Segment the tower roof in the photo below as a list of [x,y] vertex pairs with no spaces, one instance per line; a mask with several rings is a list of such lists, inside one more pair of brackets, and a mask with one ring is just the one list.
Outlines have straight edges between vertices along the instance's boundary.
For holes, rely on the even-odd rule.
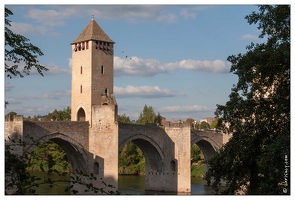
[[105,42],[116,43],[108,37],[108,36],[101,28],[96,22],[93,18],[88,24],[86,27],[80,34],[71,44],[72,44],[85,41],[94,40],[103,41]]

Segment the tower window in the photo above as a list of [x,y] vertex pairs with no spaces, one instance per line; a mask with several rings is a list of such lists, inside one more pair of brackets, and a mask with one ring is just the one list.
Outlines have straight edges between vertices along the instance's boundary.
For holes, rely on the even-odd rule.
[[105,95],[108,96],[108,90],[109,89],[105,88]]
[[80,93],[82,93],[82,84],[80,87]]
[[90,48],[89,47],[88,45],[89,45],[87,40],[86,42],[86,49]]
[[86,117],[86,115],[84,109],[80,107],[77,113],[77,121],[85,121]]
[[82,74],[83,70],[82,69],[82,65],[80,68],[80,74]]
[[176,171],[176,164],[174,160],[173,159],[170,163],[170,170],[172,171]]
[[101,69],[101,74],[104,74],[104,66],[102,64]]
[[94,174],[99,174],[99,164],[100,163],[96,162],[93,164],[93,168]]

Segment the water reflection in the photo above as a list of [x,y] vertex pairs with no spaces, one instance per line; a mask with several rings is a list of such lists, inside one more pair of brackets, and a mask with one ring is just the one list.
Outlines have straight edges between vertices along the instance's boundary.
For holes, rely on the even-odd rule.
[[[69,192],[65,192],[65,190],[69,185],[69,183],[67,182],[60,182],[51,187],[50,188],[50,184],[45,184],[39,185],[39,187],[32,188],[36,190],[35,194],[46,195],[68,195],[71,193]],[[43,172],[30,172],[35,176],[40,178],[43,180],[50,178],[52,180],[70,180],[70,174],[68,174],[64,177],[61,177],[55,173],[48,174]]]
[[207,186],[205,185],[205,181],[201,178],[191,178],[191,193],[189,194],[181,194],[173,193],[161,192],[149,191],[145,191],[145,176],[133,175],[119,175],[118,185],[119,189],[118,187],[119,192],[123,195],[156,195],[154,194],[161,195],[211,195],[213,194],[213,190]]
[[[165,192],[145,191],[145,176],[135,175],[119,175],[118,184],[118,191],[123,195],[179,195],[213,195],[213,190],[205,185],[205,181],[201,178],[191,178],[191,194],[185,194],[181,193],[181,194]],[[59,195],[63,194],[65,195],[69,195],[69,193],[65,193],[65,189],[70,183],[59,183],[59,185],[52,188],[48,185],[40,185],[40,187],[36,188],[36,194],[47,195]],[[62,178],[54,174],[49,175],[45,173],[39,172],[34,172],[34,175],[41,178],[45,177],[55,180]],[[65,178],[68,180],[71,179],[69,175]]]

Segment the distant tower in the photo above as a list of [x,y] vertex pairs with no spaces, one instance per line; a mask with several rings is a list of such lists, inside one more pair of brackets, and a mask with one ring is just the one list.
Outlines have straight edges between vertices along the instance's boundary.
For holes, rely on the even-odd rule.
[[95,21],[92,14],[92,19],[78,37],[71,43],[72,47],[72,97],[71,108],[72,112],[71,117],[72,121],[89,121],[90,127],[92,123],[92,105],[105,105],[116,104],[116,102],[113,93],[113,79],[114,75],[113,66],[113,53],[114,43]]

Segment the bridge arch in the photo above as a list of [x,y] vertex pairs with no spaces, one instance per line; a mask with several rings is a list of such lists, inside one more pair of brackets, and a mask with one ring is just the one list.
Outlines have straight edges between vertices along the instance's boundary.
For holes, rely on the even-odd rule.
[[146,163],[146,171],[153,171],[162,172],[163,170],[163,163],[164,155],[163,151],[156,142],[151,138],[146,135],[140,134],[136,134],[127,138],[119,144],[119,152],[127,143],[132,142],[141,149],[142,152],[145,157]]
[[85,165],[87,157],[87,154],[83,146],[76,141],[64,134],[60,133],[56,132],[58,133],[53,133],[42,137],[36,140],[33,145],[31,145],[23,150],[29,152],[33,151],[36,146],[36,144],[40,142],[44,142],[50,140],[54,142],[64,150],[68,158],[71,165],[71,169],[72,173],[75,173],[75,170],[81,170],[84,172],[88,172],[88,170],[86,166]]
[[196,136],[198,137],[194,137],[191,141],[191,147],[193,144],[197,144],[197,145],[200,149],[202,152],[204,156],[204,173],[206,173],[208,169],[208,161],[217,153],[220,148],[220,145],[219,145],[213,140],[208,137],[204,136]]

